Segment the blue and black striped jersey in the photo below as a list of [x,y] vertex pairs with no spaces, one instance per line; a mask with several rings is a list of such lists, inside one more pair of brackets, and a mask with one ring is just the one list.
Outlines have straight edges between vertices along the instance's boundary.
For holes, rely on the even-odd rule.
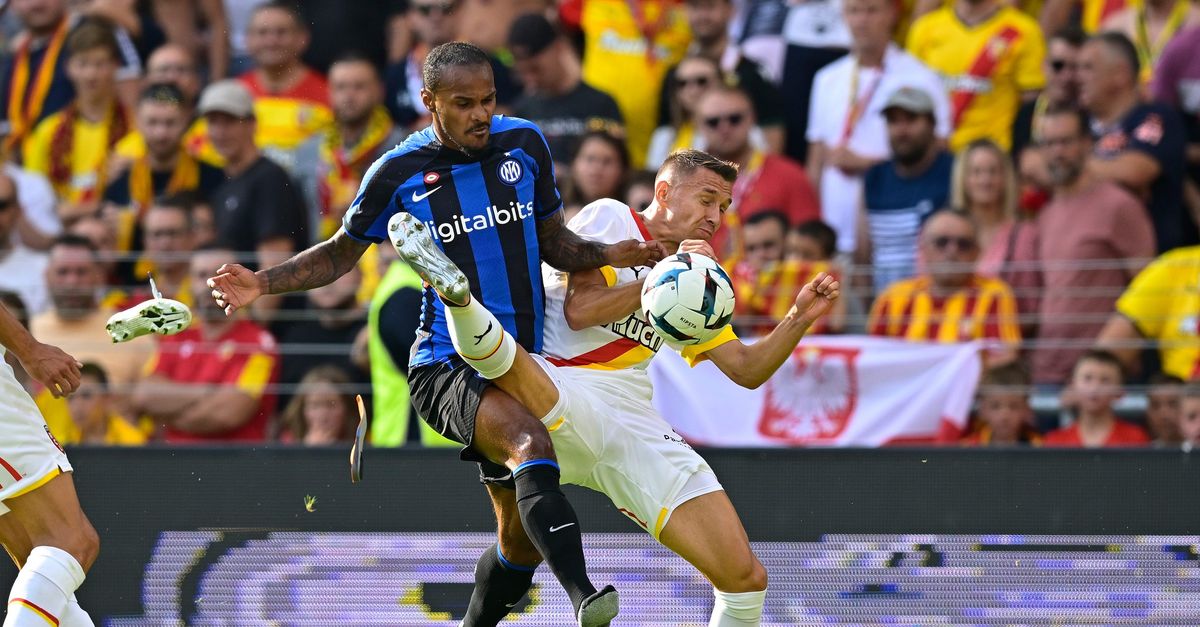
[[[469,278],[473,296],[483,303],[522,346],[533,353],[541,351],[544,310],[544,299],[536,221],[547,218],[560,210],[563,203],[556,187],[551,156],[544,137],[536,125],[519,118],[493,116],[489,147],[474,158],[442,145],[431,126],[413,135],[378,159],[367,172],[357,196],[342,221],[349,236],[362,241],[377,243],[387,241],[387,222],[396,212],[407,211],[429,225],[435,241]],[[451,358],[456,354],[449,335],[443,305],[430,288],[425,289],[421,325],[409,366],[418,366]]]

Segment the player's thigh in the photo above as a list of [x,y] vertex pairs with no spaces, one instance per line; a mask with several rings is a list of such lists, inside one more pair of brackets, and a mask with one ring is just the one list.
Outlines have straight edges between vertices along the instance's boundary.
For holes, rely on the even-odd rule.
[[483,391],[475,416],[472,446],[481,454],[493,462],[505,465],[511,469],[526,461],[537,459],[555,459],[553,445],[547,428],[523,404],[501,389],[491,386]]
[[86,570],[96,558],[100,542],[95,530],[81,508],[70,473],[61,473],[36,489],[6,501],[5,505],[12,511],[5,517],[12,516],[24,528],[34,546],[53,546],[71,553]]
[[515,491],[509,488],[493,484],[486,485],[496,515],[498,526],[498,542],[502,553],[508,561],[524,566],[534,566],[542,562],[542,557],[525,532],[517,504]]
[[514,398],[528,409],[533,416],[540,418],[545,416],[553,410],[559,399],[559,390],[545,369],[523,348],[519,346],[512,366],[508,372],[493,381],[495,385]]
[[660,542],[692,564],[719,590],[732,593],[757,591],[766,589],[766,572],[752,550],[745,530],[732,504],[723,490],[701,495],[676,507],[659,537]]

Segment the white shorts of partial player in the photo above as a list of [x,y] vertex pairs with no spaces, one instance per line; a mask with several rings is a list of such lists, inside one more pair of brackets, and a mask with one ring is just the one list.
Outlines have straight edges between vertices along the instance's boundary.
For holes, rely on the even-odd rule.
[[53,437],[33,400],[16,379],[12,369],[3,358],[4,351],[0,349],[0,435],[0,497],[0,515],[8,514],[9,508],[2,502],[34,490],[63,472],[71,472],[72,468],[65,454]]

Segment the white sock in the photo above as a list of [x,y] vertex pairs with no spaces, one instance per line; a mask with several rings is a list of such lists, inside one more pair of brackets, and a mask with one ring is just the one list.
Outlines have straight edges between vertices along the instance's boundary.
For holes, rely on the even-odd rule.
[[754,627],[760,625],[766,591],[738,593],[726,593],[714,589],[715,603],[711,617],[709,627]]
[[38,546],[33,549],[17,577],[8,599],[8,612],[2,627],[44,627],[48,624],[60,624],[71,597],[84,580],[84,571],[78,562],[67,552],[57,548],[46,546]]
[[448,330],[456,350],[463,358],[465,362],[487,379],[496,379],[508,372],[514,361],[516,353],[516,342],[503,328],[498,320],[482,305],[473,297],[468,304],[463,306],[446,305]]
[[74,594],[72,594],[60,622],[60,627],[95,627],[94,623],[87,612],[82,609],[77,600]]

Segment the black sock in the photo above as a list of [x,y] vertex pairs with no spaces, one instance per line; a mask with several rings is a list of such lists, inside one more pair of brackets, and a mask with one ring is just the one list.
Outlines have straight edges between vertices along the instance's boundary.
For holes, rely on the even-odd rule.
[[577,611],[583,599],[597,591],[587,577],[580,530],[575,512],[560,489],[558,465],[549,460],[534,460],[521,464],[514,472],[517,503],[525,531],[569,596],[573,606]]
[[498,545],[494,545],[486,550],[479,560],[475,572],[475,587],[463,623],[464,627],[495,627],[521,599],[530,589],[536,567],[525,567],[509,563],[501,557]]

